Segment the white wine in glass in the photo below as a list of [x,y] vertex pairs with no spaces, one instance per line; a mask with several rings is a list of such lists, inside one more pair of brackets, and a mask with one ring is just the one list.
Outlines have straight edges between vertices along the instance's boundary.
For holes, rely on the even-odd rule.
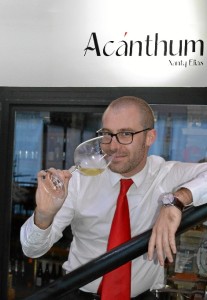
[[112,157],[107,155],[101,148],[101,144],[102,136],[100,136],[86,141],[82,143],[75,149],[74,156],[74,160],[75,166],[69,169],[72,172],[76,170],[77,170],[84,175],[89,176],[95,176],[102,173],[110,163],[112,158]]
[[[68,170],[72,173],[77,170],[82,174],[86,176],[95,176],[101,174],[109,165],[113,157],[108,155],[102,150],[101,145],[102,136],[101,136],[88,140],[78,145],[74,152],[74,165]],[[46,190],[56,198],[62,198],[64,193],[64,183],[57,174],[47,171],[48,175],[44,179],[44,186]]]

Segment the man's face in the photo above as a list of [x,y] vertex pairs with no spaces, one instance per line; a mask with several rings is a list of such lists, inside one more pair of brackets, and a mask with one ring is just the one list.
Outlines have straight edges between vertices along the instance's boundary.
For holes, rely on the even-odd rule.
[[[119,173],[126,177],[132,176],[138,172],[142,170],[145,165],[147,157],[148,150],[150,145],[150,140],[148,137],[150,131],[145,131],[147,132],[142,132],[133,136],[133,143],[126,145],[120,144],[114,136],[110,144],[102,144],[102,148],[108,155],[112,155],[113,159],[109,167],[113,172]],[[141,118],[139,117],[139,113],[136,107],[131,107],[116,109],[111,108],[106,111],[103,117],[103,129],[108,132],[116,134],[116,133],[126,131],[130,132],[134,132],[139,131],[145,129],[141,124]]]

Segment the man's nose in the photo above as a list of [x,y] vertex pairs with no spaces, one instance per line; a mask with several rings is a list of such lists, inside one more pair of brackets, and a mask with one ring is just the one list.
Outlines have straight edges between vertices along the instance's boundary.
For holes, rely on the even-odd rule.
[[111,142],[110,145],[111,149],[117,149],[120,145],[120,143],[118,141],[116,136],[112,136]]

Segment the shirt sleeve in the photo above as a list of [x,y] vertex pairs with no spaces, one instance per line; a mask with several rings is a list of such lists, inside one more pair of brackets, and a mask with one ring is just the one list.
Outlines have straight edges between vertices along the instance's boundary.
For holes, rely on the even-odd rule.
[[189,189],[191,191],[193,198],[193,203],[191,203],[195,206],[203,205],[203,204],[207,203],[207,163],[176,163],[173,171],[172,178],[175,180],[179,180],[178,186],[177,186],[175,190],[177,190],[182,187]]
[[190,190],[193,196],[193,205],[196,206],[202,205],[206,203],[207,203],[207,172],[200,174],[197,177],[181,186]]
[[36,226],[34,222],[34,213],[22,226],[20,232],[20,240],[22,247],[23,252],[26,256],[34,258],[39,257],[43,255],[48,252],[55,242],[57,242],[63,235],[63,231],[71,222],[74,216],[74,212],[73,203],[75,203],[74,195],[78,193],[74,189],[74,185],[71,179],[69,192],[70,196],[67,197],[63,205],[54,218],[53,222],[47,229],[43,230]]
[[39,257],[45,254],[50,248],[50,246],[51,242],[49,242],[48,237],[50,235],[51,231],[52,225],[46,229],[44,230],[41,229],[37,227],[34,223],[34,213],[23,225],[21,228],[20,233],[20,240],[22,245],[22,249],[24,253],[26,256],[34,258]]

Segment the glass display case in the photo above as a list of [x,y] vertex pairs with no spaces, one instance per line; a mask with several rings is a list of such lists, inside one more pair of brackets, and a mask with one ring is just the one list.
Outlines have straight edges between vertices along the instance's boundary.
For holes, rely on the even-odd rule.
[[[119,90],[105,89],[100,90],[74,89],[49,91],[23,90],[9,90],[9,102],[4,94],[1,101],[5,116],[1,120],[1,139],[5,142],[1,147],[1,165],[3,170],[1,180],[1,216],[0,221],[2,226],[1,237],[3,247],[1,251],[4,257],[1,262],[2,278],[2,286],[0,290],[0,299],[7,299],[5,295],[10,299],[22,299],[62,275],[61,266],[68,254],[72,237],[69,226],[65,231],[62,239],[55,244],[49,252],[39,259],[32,259],[24,256],[22,252],[19,237],[20,227],[33,212],[35,207],[35,193],[37,185],[37,174],[39,170],[52,167],[62,169],[69,169],[73,164],[73,152],[78,144],[94,136],[97,129],[101,128],[101,116],[108,103],[119,96],[129,94],[129,90],[124,88]],[[158,133],[157,139],[150,151],[149,155],[159,155],[168,160],[177,160],[189,162],[203,162],[207,160],[207,106],[205,102],[207,93],[202,90],[197,95],[194,90],[189,99],[189,90],[185,89],[186,95],[181,97],[185,100],[179,101],[181,95],[175,90],[173,100],[165,100],[172,90],[163,90],[163,96],[157,95],[153,101],[149,101],[155,114],[155,127]],[[153,98],[153,89],[131,89],[131,94],[138,95],[147,100]],[[147,91],[149,97],[144,97]],[[97,97],[94,101],[94,92]],[[182,250],[180,256],[182,260]]]
[[61,275],[61,268],[62,264],[67,257],[72,237],[70,227],[65,229],[64,234],[62,239],[56,243],[48,253],[39,259],[29,259],[24,256],[22,252],[19,237],[20,227],[33,212],[35,207],[35,192],[37,185],[37,173],[42,169],[47,169],[52,167],[58,169],[69,169],[73,164],[73,154],[74,150],[81,142],[94,137],[96,129],[101,126],[101,113],[93,112],[72,112],[64,113],[66,112],[32,111],[19,111],[15,113],[13,155],[12,190],[11,196],[12,200],[12,215],[10,248],[9,273],[11,272],[10,280],[12,280],[12,285],[15,290],[15,299],[20,299],[42,287]]

